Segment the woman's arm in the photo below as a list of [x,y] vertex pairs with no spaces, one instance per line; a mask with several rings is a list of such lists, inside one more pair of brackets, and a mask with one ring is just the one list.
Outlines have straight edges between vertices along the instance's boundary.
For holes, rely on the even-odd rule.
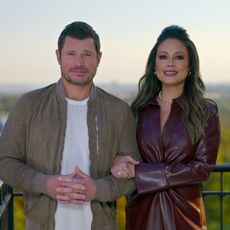
[[192,160],[186,164],[178,162],[174,162],[167,164],[163,162],[143,163],[137,165],[135,171],[136,171],[135,176],[138,193],[142,193],[162,191],[169,188],[177,186],[184,186],[203,182],[203,181],[207,180],[215,164],[219,146],[220,140],[220,126],[217,106],[216,105],[212,107],[212,112],[208,122],[204,128],[204,135],[199,142],[193,160]]

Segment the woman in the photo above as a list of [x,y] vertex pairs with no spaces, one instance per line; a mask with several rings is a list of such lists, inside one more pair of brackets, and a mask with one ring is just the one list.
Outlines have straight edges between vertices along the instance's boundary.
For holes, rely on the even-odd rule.
[[205,87],[200,75],[198,54],[195,45],[190,39],[185,29],[175,25],[164,28],[151,52],[148,59],[144,76],[140,79],[138,95],[132,104],[132,109],[137,121],[137,139],[140,152],[144,160],[141,164],[128,156],[116,158],[111,172],[117,177],[129,178],[135,177],[137,189],[137,193],[132,196],[127,205],[127,229],[134,230],[175,230],[206,229],[205,211],[201,191],[201,183],[208,179],[216,160],[220,138],[219,119],[217,105],[212,101],[203,97]]

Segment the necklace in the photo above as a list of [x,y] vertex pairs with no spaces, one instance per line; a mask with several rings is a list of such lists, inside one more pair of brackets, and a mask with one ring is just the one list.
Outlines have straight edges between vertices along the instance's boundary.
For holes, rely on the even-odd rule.
[[171,105],[172,104],[172,100],[171,102],[167,101],[166,101],[162,98],[161,91],[160,91],[158,95],[159,98],[162,103],[166,105]]

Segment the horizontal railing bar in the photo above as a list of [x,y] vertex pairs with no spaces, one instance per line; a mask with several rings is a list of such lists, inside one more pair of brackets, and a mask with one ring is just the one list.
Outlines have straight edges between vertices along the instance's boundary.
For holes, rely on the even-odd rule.
[[230,174],[230,164],[218,164],[214,166],[213,171],[214,172],[229,172]]
[[230,195],[230,191],[221,191],[223,192],[217,191],[203,191],[202,194],[203,196],[210,195],[216,195],[221,196]]
[[18,196],[22,196],[23,194],[23,192],[14,192],[13,195],[14,197]]

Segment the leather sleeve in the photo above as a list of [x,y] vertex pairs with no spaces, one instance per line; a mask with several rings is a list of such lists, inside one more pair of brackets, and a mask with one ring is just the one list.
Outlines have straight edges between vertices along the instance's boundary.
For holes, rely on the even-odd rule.
[[217,155],[220,141],[220,126],[217,106],[214,104],[210,118],[204,129],[205,136],[199,141],[193,160],[185,164],[178,162],[174,162],[167,164],[163,162],[143,163],[136,166],[136,182],[138,193],[141,194],[149,192],[154,192],[161,191],[177,186],[184,186],[203,182],[208,178],[214,165],[215,165]]

